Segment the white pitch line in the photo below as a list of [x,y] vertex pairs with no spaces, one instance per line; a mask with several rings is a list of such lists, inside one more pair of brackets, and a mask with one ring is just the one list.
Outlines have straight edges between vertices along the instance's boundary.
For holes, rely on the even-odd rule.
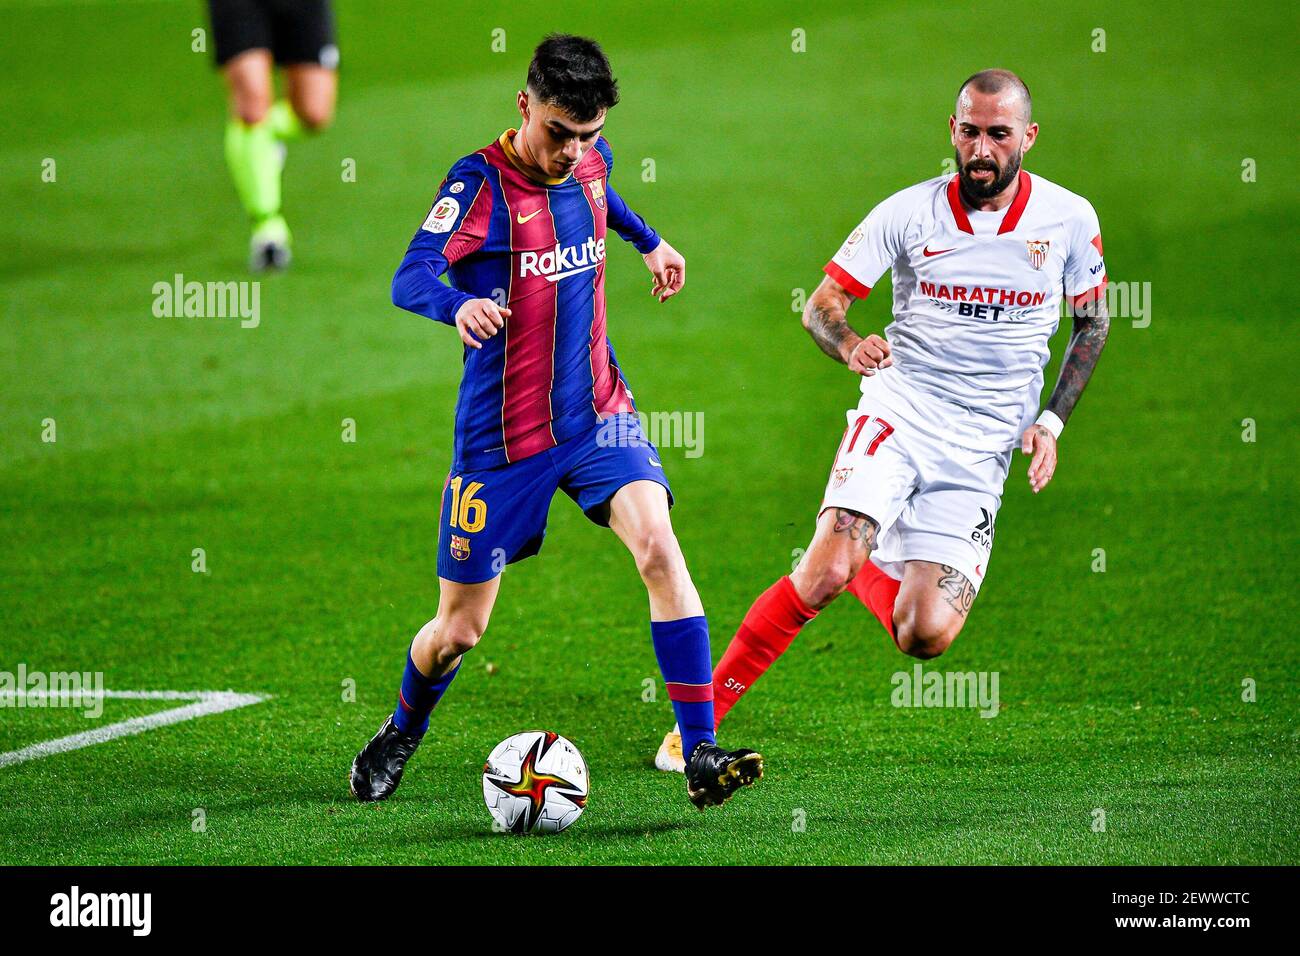
[[[183,692],[177,691],[103,691],[102,697],[125,699],[195,700],[190,704],[122,721],[91,730],[35,744],[15,751],[0,753],[0,768],[86,747],[165,726],[252,705],[269,699],[262,695],[204,691]],[[36,692],[27,696],[36,697],[49,696],[62,697],[71,695],[62,693],[52,695]],[[12,698],[18,695],[14,692],[2,692],[0,697]]]
[[92,698],[146,700],[201,700],[216,694],[232,693],[227,691],[173,691],[169,690],[155,691],[134,690],[118,691],[109,690],[99,691],[90,690],[78,691],[61,690],[57,691],[10,691],[0,691],[0,700],[15,700],[19,697],[38,700],[58,699],[63,700]]

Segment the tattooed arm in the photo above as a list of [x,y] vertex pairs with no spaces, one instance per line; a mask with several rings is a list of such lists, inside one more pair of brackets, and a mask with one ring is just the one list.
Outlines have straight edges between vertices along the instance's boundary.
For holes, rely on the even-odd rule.
[[1064,423],[1067,421],[1094,371],[1107,340],[1110,322],[1104,296],[1098,296],[1089,302],[1073,307],[1073,330],[1057,383],[1046,407]]
[[[1109,317],[1104,296],[1099,296],[1073,308],[1073,330],[1057,383],[1046,408],[1065,423],[1075,407],[1095,368],[1108,337]],[[1022,452],[1033,456],[1028,472],[1031,489],[1037,494],[1052,479],[1057,462],[1056,438],[1045,426],[1037,423],[1026,430],[1022,438]]]
[[849,366],[850,370],[865,376],[874,375],[877,368],[887,367],[892,364],[889,342],[877,335],[861,336],[847,324],[846,312],[856,298],[833,279],[826,277],[812,294],[804,310],[802,321],[805,328],[826,355]]

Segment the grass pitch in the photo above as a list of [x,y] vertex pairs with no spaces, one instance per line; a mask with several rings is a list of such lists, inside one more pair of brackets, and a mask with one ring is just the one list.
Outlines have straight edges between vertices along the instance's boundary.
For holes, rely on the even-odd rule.
[[[1294,273],[1295,21],[1276,6],[1091,3],[1086,13],[1015,2],[993,13],[961,4],[693,4],[689,15],[648,15],[643,4],[575,2],[545,15],[532,3],[440,16],[427,3],[340,4],[341,100],[337,126],[290,151],[285,208],[297,238],[293,271],[261,282],[261,325],[152,315],[155,282],[242,280],[246,231],[221,159],[223,95],[207,54],[191,53],[191,30],[207,25],[199,3],[3,2],[4,34],[0,328],[0,669],[103,671],[110,689],[224,690],[272,695],[266,703],[0,769],[0,863],[1296,863],[1300,827],[1297,705]],[[659,308],[636,253],[615,242],[607,277],[611,334],[642,409],[704,413],[704,455],[662,449],[678,499],[674,522],[710,615],[718,655],[747,607],[804,546],[855,381],[808,342],[791,305],[871,204],[943,169],[952,92],[975,69],[1004,64],[1027,77],[1043,131],[1027,167],[1090,197],[1101,217],[1111,282],[1150,283],[1150,325],[1117,318],[1102,366],[1064,437],[1056,480],[1035,499],[1018,458],[1004,500],[989,579],[956,646],[926,669],[998,672],[1002,710],[994,720],[970,710],[893,708],[891,675],[913,668],[860,606],[847,597],[822,615],[729,719],[723,740],[762,748],[770,769],[760,787],[703,816],[687,805],[681,779],[652,772],[649,760],[672,717],[666,695],[643,702],[643,680],[656,677],[643,592],[629,558],[561,496],[543,555],[508,570],[492,626],[444,701],[396,799],[374,807],[349,801],[348,762],[391,707],[407,642],[434,610],[437,498],[448,463],[460,348],[453,331],[390,306],[389,279],[448,165],[513,123],[513,98],[535,41],[552,28],[588,32],[606,44],[625,96],[608,123],[618,190],[688,257],[686,292]],[[558,838],[516,839],[491,833],[478,773],[497,740],[535,725],[565,733],[585,752],[594,784],[588,813]],[[167,703],[111,700],[95,722],[61,709],[0,709],[0,753],[166,708]],[[885,325],[890,295],[882,288],[850,316],[861,331]],[[507,52],[491,53],[492,29],[505,29]],[[41,442],[42,420],[56,420],[57,443]],[[343,418],[356,421],[357,442],[340,441]]]

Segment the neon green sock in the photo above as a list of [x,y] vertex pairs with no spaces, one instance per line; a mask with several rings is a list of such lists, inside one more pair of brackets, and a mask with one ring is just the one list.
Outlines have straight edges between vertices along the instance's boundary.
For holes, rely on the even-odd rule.
[[255,224],[279,214],[281,203],[281,173],[283,165],[282,151],[269,117],[251,127],[236,119],[229,120],[226,128],[225,151],[228,166],[242,205]]
[[283,141],[287,141],[299,139],[304,135],[305,129],[299,118],[288,101],[282,99],[275,102],[269,111],[268,120],[277,138]]

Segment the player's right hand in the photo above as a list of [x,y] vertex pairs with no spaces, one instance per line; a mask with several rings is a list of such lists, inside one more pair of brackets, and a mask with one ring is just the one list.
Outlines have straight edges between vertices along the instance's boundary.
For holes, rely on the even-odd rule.
[[455,324],[461,339],[467,346],[477,349],[482,349],[481,341],[495,335],[504,325],[511,313],[510,309],[498,306],[492,299],[479,298],[466,301],[458,310],[455,317]]
[[846,363],[851,371],[867,377],[874,375],[877,369],[892,366],[890,343],[880,336],[873,334],[859,340],[846,357]]

